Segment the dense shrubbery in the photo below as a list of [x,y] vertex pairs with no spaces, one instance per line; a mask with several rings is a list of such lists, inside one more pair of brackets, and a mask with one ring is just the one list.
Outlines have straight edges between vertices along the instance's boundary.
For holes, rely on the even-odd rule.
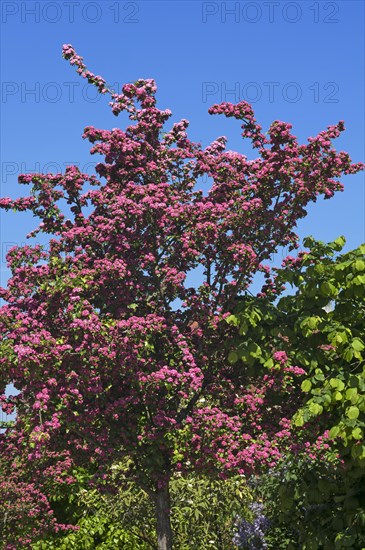
[[[80,526],[78,531],[44,539],[33,546],[34,550],[63,549],[113,549],[122,548],[126,550],[157,548],[156,525],[153,504],[148,495],[135,484],[129,482],[123,475],[125,468],[120,467],[114,469],[113,475],[118,479],[119,491],[113,496],[87,487],[86,483],[59,498],[57,506],[53,506],[58,514],[58,521],[72,521]],[[244,514],[250,517],[248,505],[252,499],[245,480],[241,475],[227,480],[215,480],[204,477],[176,475],[171,482],[171,499],[172,523],[176,548],[180,550],[204,550],[209,549],[231,550],[237,518]],[[77,477],[85,481],[85,474],[81,471]]]
[[255,495],[264,503],[263,512],[269,520],[270,526],[265,536],[266,548],[273,550],[295,550],[299,548],[314,550],[320,549],[327,550],[351,548],[360,549],[365,546],[365,471],[343,465],[334,455],[320,461],[311,459],[307,455],[300,458],[290,456],[280,465],[255,481]]

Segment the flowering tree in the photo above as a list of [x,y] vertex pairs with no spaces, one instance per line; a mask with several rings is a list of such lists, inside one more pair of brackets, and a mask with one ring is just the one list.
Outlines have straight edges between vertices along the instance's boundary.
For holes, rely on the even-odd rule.
[[[249,374],[240,362],[228,361],[224,343],[234,328],[225,321],[257,272],[263,272],[268,286],[272,285],[267,260],[280,246],[297,247],[296,223],[306,214],[306,205],[322,194],[327,198],[343,188],[337,177],[358,172],[363,165],[353,164],[346,152],[336,152],[331,143],[345,128],[342,121],[299,146],[289,124],[276,120],[264,134],[247,102],[215,104],[208,112],[241,120],[242,136],[249,139],[259,156],[255,161],[225,148],[226,138],[220,137],[205,149],[187,139],[187,120],[179,121],[167,133],[162,130],[172,112],[156,108],[156,87],[153,80],[140,80],[124,86],[121,94],[113,93],[102,78],[89,72],[71,45],[64,45],[63,55],[101,94],[110,94],[113,114],[127,111],[132,124],[125,129],[99,130],[88,126],[82,135],[93,144],[91,153],[105,156],[96,167],[97,177],[81,173],[76,166],[67,167],[64,174],[21,175],[18,182],[32,185],[30,197],[0,199],[2,209],[30,210],[42,222],[29,236],[42,232],[50,235],[48,250],[39,245],[14,247],[7,256],[12,275],[0,296],[7,302],[0,310],[0,354],[2,394],[10,381],[21,392],[15,397],[1,397],[4,409],[17,408],[17,425],[0,438],[3,457],[16,454],[22,457],[29,480],[47,492],[51,481],[72,483],[72,467],[85,463],[107,481],[110,466],[128,456],[131,476],[148,493],[155,504],[159,550],[171,548],[169,480],[174,469],[202,468],[226,476],[233,470],[247,475],[260,464],[274,464],[280,453],[275,436],[287,428],[286,413],[296,407],[290,384],[302,371],[272,370],[269,365],[259,385],[248,385]],[[203,265],[204,281],[197,290],[184,282],[189,271]],[[194,189],[197,178],[206,174],[214,181],[206,196]],[[265,403],[279,393],[286,398],[269,414],[265,413]]]

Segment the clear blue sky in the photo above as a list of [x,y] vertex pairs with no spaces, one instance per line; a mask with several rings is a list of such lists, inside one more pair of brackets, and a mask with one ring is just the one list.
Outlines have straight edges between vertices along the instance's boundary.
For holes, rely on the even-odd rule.
[[[229,137],[228,147],[251,154],[241,139],[239,123],[220,117],[210,117],[207,112],[209,105],[220,101],[245,99],[253,103],[258,121],[266,128],[275,119],[291,122],[295,133],[302,141],[341,119],[345,120],[347,130],[337,142],[338,148],[349,152],[354,161],[364,161],[364,5],[363,1],[229,2],[167,1],[34,1],[20,2],[3,0],[1,4],[2,46],[1,50],[2,96],[1,196],[16,196],[28,193],[28,188],[17,184],[17,174],[26,171],[58,171],[68,164],[79,163],[81,167],[94,160],[89,154],[89,144],[80,138],[86,124],[109,129],[125,121],[112,115],[105,98],[95,99],[95,89],[87,85],[61,57],[62,43],[72,43],[91,70],[116,86],[141,78],[153,78],[157,81],[159,106],[173,110],[174,119],[187,118],[190,122],[190,137],[206,145],[220,135]],[[323,240],[331,240],[342,234],[346,235],[350,249],[364,242],[364,176],[360,174],[343,179],[347,190],[330,201],[319,201],[300,225],[300,236],[312,235]],[[5,261],[6,250],[14,244],[21,244],[33,225],[33,219],[26,215],[1,212],[1,283],[4,287],[9,274]]]

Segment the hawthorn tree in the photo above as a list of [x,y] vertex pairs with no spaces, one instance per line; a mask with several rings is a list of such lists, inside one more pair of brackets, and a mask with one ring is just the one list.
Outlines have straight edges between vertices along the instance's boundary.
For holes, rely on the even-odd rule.
[[[174,124],[170,130],[162,131],[172,112],[156,108],[156,82],[142,79],[124,86],[120,95],[109,89],[102,78],[91,73],[71,45],[64,45],[63,55],[101,94],[110,94],[113,114],[126,111],[132,123],[125,129],[99,130],[87,126],[82,135],[93,144],[91,153],[104,155],[93,176],[81,173],[76,166],[68,166],[63,174],[19,175],[19,183],[31,184],[31,195],[17,199],[1,198],[0,208],[31,211],[41,222],[29,237],[41,232],[50,236],[48,249],[38,244],[12,248],[7,257],[12,276],[0,295],[6,303],[0,309],[1,400],[6,410],[16,407],[17,419],[14,428],[1,435],[1,451],[5,466],[20,478],[34,484],[46,499],[59,483],[73,483],[72,473],[77,466],[86,465],[106,484],[111,465],[129,457],[129,474],[154,501],[159,550],[172,549],[169,483],[173,470],[201,469],[223,477],[233,472],[247,475],[263,464],[273,465],[281,454],[278,444],[289,412],[296,410],[298,398],[289,385],[302,371],[268,368],[259,384],[251,384],[245,365],[228,361],[224,343],[234,329],[225,320],[233,310],[237,297],[246,291],[258,271],[270,281],[269,257],[280,247],[297,248],[296,221],[306,215],[306,205],[321,195],[329,198],[343,187],[337,178],[360,171],[362,164],[352,164],[348,154],[334,149],[331,142],[345,129],[341,121],[299,146],[289,124],[276,120],[264,135],[248,103],[223,103],[210,107],[209,114],[221,114],[241,121],[242,136],[249,139],[259,158],[250,161],[244,154],[225,150],[226,138],[220,137],[205,149],[188,139],[186,119]],[[196,289],[186,284],[187,273],[200,265],[204,270],[204,282]],[[214,181],[207,195],[194,188],[198,178],[206,174]],[[5,397],[5,386],[12,382],[20,393],[15,397]],[[283,398],[268,414],[264,404],[280,394]],[[31,529],[20,542],[25,545],[40,534]]]

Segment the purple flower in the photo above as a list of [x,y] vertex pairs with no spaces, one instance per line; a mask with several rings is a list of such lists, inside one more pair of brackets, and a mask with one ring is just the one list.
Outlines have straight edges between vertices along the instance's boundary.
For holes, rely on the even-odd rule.
[[247,550],[259,550],[267,548],[267,544],[265,540],[265,533],[269,526],[269,520],[262,514],[263,504],[256,502],[250,505],[250,508],[253,514],[253,520],[249,521],[243,518],[238,521],[236,525],[237,531],[233,539],[233,543],[240,548],[244,548]]

